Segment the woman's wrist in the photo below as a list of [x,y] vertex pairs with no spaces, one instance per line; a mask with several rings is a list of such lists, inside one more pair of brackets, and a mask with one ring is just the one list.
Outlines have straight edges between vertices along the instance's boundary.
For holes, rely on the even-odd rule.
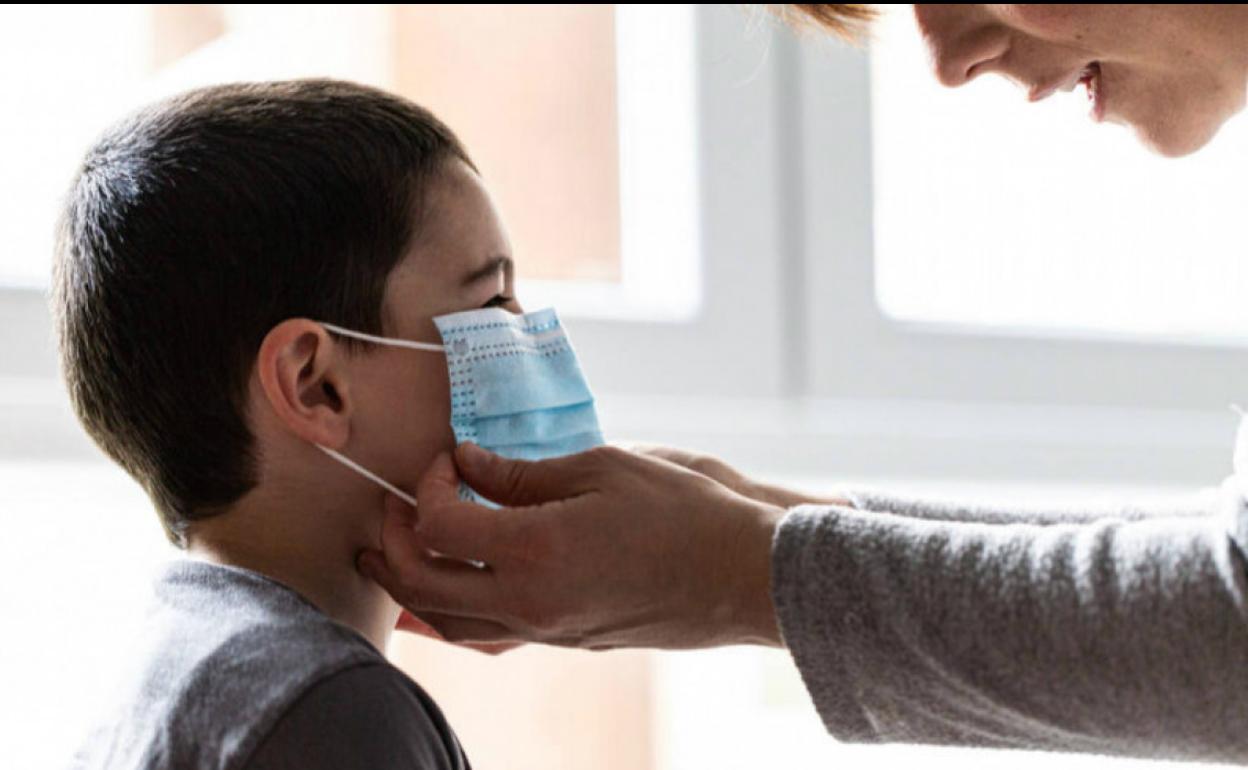
[[747,520],[739,541],[741,546],[736,554],[737,574],[741,581],[731,589],[737,606],[736,619],[737,630],[734,635],[737,643],[783,647],[772,597],[771,572],[772,545],[776,530],[786,513],[784,507],[764,503],[756,505]]

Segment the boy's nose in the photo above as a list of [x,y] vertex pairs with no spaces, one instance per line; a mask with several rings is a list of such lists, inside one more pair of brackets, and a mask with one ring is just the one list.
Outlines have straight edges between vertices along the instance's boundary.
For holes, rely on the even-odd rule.
[[927,45],[930,63],[938,81],[948,87],[961,86],[987,69],[983,66],[1002,56],[1008,48],[1009,38],[1006,29],[991,18],[980,6],[949,4],[914,4],[914,13],[919,30]]

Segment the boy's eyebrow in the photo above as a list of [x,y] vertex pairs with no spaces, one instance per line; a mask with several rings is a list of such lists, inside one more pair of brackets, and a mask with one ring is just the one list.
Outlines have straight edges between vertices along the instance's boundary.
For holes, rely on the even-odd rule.
[[512,261],[508,256],[498,255],[490,259],[482,266],[474,270],[463,278],[461,285],[465,287],[469,286],[485,278],[490,277],[502,270],[509,270],[512,266]]

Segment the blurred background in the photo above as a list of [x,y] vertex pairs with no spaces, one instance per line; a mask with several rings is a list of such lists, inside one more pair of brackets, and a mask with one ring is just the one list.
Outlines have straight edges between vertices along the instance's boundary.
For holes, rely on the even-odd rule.
[[[77,427],[60,384],[47,306],[52,224],[76,163],[93,137],[115,119],[154,98],[208,83],[325,75],[380,85],[431,108],[457,131],[475,157],[512,231],[525,307],[558,306],[594,386],[608,439],[665,442],[719,455],[751,475],[824,493],[853,484],[1017,503],[1082,500],[1092,503],[1189,496],[1229,473],[1238,399],[1248,399],[1246,278],[1248,125],[1237,119],[1203,153],[1175,162],[1150,156],[1119,128],[1090,124],[1081,92],[1030,105],[1013,85],[990,77],[950,91],[930,75],[908,6],[891,6],[865,49],[787,30],[754,6],[403,6],[127,5],[0,8],[0,506],[0,756],[7,767],[53,767],[65,762],[145,600],[147,569],[172,554],[140,489],[101,455]],[[416,639],[397,639],[389,653],[441,703],[478,770],[586,768],[660,770],[859,765],[996,768],[1002,754],[916,747],[845,747],[826,738],[787,652],[739,648],[697,653],[586,653],[526,648],[494,659]],[[1050,755],[1010,753],[1017,766],[1047,766]],[[1112,760],[1065,757],[1064,767],[1101,767]]]

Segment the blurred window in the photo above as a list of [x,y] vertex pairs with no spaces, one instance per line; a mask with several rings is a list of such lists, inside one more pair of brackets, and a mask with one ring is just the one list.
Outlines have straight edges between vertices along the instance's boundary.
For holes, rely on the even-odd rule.
[[1120,336],[1248,343],[1248,306],[1242,295],[1248,283],[1248,234],[1241,212],[1248,193],[1248,119],[1236,119],[1204,150],[1180,161],[1152,155],[1120,126],[1090,124],[1085,88],[1031,105],[1017,85],[991,74],[958,89],[944,88],[933,78],[911,13],[890,11],[876,34],[871,56],[876,290],[881,309],[890,317],[905,321],[1025,330],[1038,335]]

